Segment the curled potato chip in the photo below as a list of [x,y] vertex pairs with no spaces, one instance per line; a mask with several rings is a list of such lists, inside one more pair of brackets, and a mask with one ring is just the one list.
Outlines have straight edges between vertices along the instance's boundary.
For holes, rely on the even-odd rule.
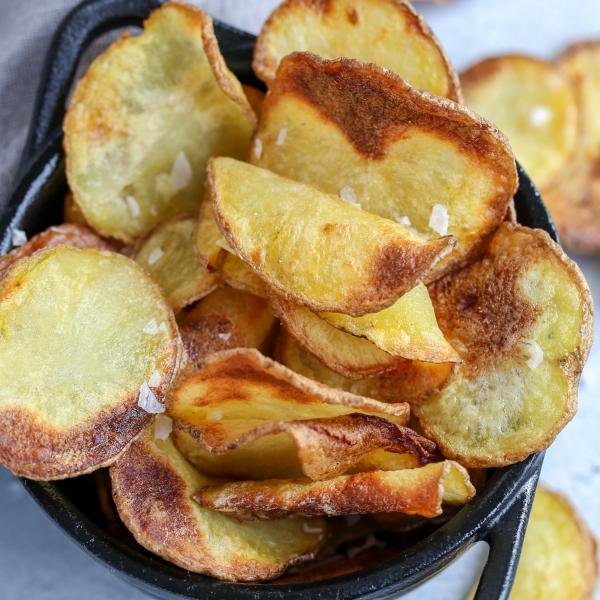
[[273,329],[275,321],[269,302],[261,298],[239,290],[223,287],[215,290],[189,311],[180,324],[180,332],[188,357],[196,366],[200,367],[205,356],[217,351],[238,347],[253,347],[263,351]]
[[352,379],[358,379],[385,372],[394,368],[399,359],[382,350],[366,339],[354,336],[331,325],[307,308],[278,296],[272,298],[274,312],[282,321],[290,332],[328,367],[334,371]]
[[260,116],[263,100],[264,102],[265,93],[261,90],[251,85],[243,84],[242,83],[242,87],[248,101],[254,112],[258,116]]
[[232,515],[241,520],[272,519],[293,515],[317,516],[322,515],[333,516],[346,514],[392,512],[429,517],[434,517],[442,513],[442,503],[463,505],[474,496],[475,492],[466,470],[454,461],[443,461],[418,468],[388,471],[373,471],[340,476],[323,481],[315,482],[296,480],[270,480],[262,482],[250,481],[219,484],[203,488],[194,493],[194,498],[202,507]]
[[161,224],[137,245],[134,254],[135,261],[147,271],[162,289],[169,303],[175,312],[210,293],[218,284],[217,277],[200,264],[196,255],[193,236],[196,219],[189,217],[178,217]]
[[116,250],[115,246],[111,242],[100,237],[84,225],[66,223],[57,226],[53,226],[34,236],[21,246],[15,248],[7,254],[0,257],[0,279],[18,260],[30,256],[39,250],[63,245],[75,248],[95,248],[99,250]]
[[414,408],[425,435],[438,443],[445,456],[455,458],[467,467],[493,467],[518,462],[532,453],[546,448],[575,413],[579,377],[590,348],[592,336],[592,304],[590,292],[580,270],[543,231],[503,224],[492,239],[486,254],[480,261],[430,287],[430,292],[442,330],[463,359],[444,387]]
[[275,359],[299,374],[329,386],[387,402],[419,402],[441,387],[451,373],[452,363],[441,364],[404,360],[398,360],[395,364],[393,370],[379,376],[361,379],[351,379],[328,368],[315,356],[301,345],[297,339],[283,329],[278,336],[275,353]]
[[[504,218],[508,204],[518,186],[514,157],[506,140],[492,125],[461,106],[417,91],[392,74],[377,67],[348,60],[325,61],[309,54],[298,53],[284,58],[265,102],[259,126],[254,138],[251,160],[254,164],[345,198],[370,212],[407,225],[427,235],[450,234],[458,240],[454,251],[435,268],[431,279],[471,261],[483,247],[485,238],[491,234]],[[282,131],[286,132],[284,143],[278,143]]]
[[164,441],[155,438],[151,427],[130,446],[110,470],[114,499],[120,516],[139,543],[149,550],[186,570],[232,581],[254,581],[274,578],[290,565],[312,557],[318,549],[325,535],[325,521],[318,519],[293,518],[269,523],[241,523],[219,513],[203,509],[190,498],[199,487],[215,483],[188,463],[168,439]]
[[228,252],[224,252],[224,257],[218,269],[219,274],[226,283],[234,288],[248,292],[263,298],[268,298],[267,286],[261,278],[243,261],[235,255]]
[[330,0],[326,2],[315,2],[311,0],[287,0],[277,7],[265,23],[256,41],[253,64],[254,71],[263,81],[270,83],[274,78],[281,59],[295,51],[309,51],[325,58],[348,57],[379,65],[393,71],[414,87],[461,102],[460,85],[456,74],[438,41],[421,16],[417,14],[409,3],[402,0]]
[[209,164],[208,186],[213,200],[216,219],[229,245],[246,262],[276,291],[315,310],[341,312],[354,316],[377,311],[391,305],[401,295],[414,287],[453,246],[454,242],[451,236],[429,240],[401,225],[357,209],[338,198],[248,164],[229,158],[212,158]]
[[558,174],[575,149],[578,136],[578,109],[573,87],[567,77],[551,63],[529,57],[514,54],[487,59],[473,66],[461,75],[467,105],[480,114],[490,119],[507,135],[517,158],[538,186],[545,186]]
[[458,355],[444,337],[438,326],[432,304],[426,287],[423,283],[419,284],[399,298],[394,304],[380,312],[354,317],[338,313],[321,313],[320,316],[334,326],[354,335],[367,338],[377,346],[394,356],[415,360],[440,363],[458,361]]
[[196,210],[201,198],[207,159],[213,155],[245,156],[256,118],[236,78],[227,68],[219,52],[210,17],[200,10],[180,3],[167,3],[151,14],[141,35],[122,37],[96,58],[76,88],[64,122],[67,177],[77,202],[89,224],[100,233],[128,242],[147,233],[166,218]]
[[133,261],[116,253],[60,246],[38,252],[17,262],[0,283],[0,319],[3,339],[0,352],[0,462],[17,475],[44,480],[75,476],[111,463],[148,423],[151,415],[140,406],[149,403],[158,406],[176,371],[181,353],[181,346],[173,314],[156,286]]

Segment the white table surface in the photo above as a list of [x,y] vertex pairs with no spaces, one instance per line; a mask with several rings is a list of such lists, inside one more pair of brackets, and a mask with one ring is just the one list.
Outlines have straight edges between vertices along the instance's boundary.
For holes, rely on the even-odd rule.
[[[4,600],[122,600],[141,600],[150,597],[129,586],[85,554],[46,517],[11,474],[0,468],[0,597]],[[600,0],[451,0],[445,5],[418,5],[459,70],[486,56],[508,52],[520,52],[550,58],[568,43],[588,37],[600,37]],[[579,411],[547,453],[542,475],[543,483],[567,494],[600,538],[600,404],[597,399],[600,382],[600,347],[596,342],[582,379]],[[428,600],[432,598],[451,600],[463,598],[475,579],[487,552],[485,544],[479,544],[462,556],[443,572],[404,598],[411,600]],[[264,18],[276,3],[272,0],[201,0],[197,2],[215,16],[246,30],[256,32]],[[590,283],[595,300],[600,300],[600,259],[587,258],[578,261]],[[600,590],[595,599],[600,600]]]

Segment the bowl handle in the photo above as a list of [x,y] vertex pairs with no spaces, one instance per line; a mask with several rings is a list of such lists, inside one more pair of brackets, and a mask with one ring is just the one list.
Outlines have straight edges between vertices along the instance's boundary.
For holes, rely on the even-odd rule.
[[524,537],[539,476],[539,468],[518,493],[517,497],[507,510],[496,519],[489,528],[483,538],[489,545],[489,552],[487,560],[477,586],[474,600],[508,600],[513,585],[520,556]]
[[[22,157],[18,179],[50,140],[59,135],[67,100],[81,55],[93,39],[105,32],[130,26],[140,26],[152,10],[160,6],[162,0],[86,0],[78,5],[65,17],[54,36],[43,68],[34,106],[33,115]],[[251,59],[255,36],[216,21],[214,25],[219,44],[226,49],[225,58],[230,68],[240,74],[242,80],[259,85],[248,66],[248,56]]]

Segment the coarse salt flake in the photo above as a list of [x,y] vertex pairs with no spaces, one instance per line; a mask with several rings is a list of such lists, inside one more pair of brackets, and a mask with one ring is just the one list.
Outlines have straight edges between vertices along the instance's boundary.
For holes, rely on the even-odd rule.
[[216,241],[216,245],[221,248],[232,254],[236,254],[235,252],[224,238],[221,238]]
[[539,345],[535,342],[529,342],[525,344],[526,346],[528,357],[526,361],[527,366],[532,370],[536,369],[542,362],[544,357],[543,351]]
[[162,321],[159,325],[154,318],[146,324],[142,331],[147,334],[151,335],[155,335],[160,332],[167,333],[168,331],[166,324]]
[[279,131],[275,142],[277,146],[279,146],[283,145],[286,139],[288,130],[287,131],[287,127],[283,127]]
[[223,415],[221,411],[217,409],[215,409],[211,411],[206,415],[207,420],[211,420],[218,421],[222,419]]
[[405,216],[395,216],[395,219],[398,223],[407,227],[411,227],[412,225],[410,218],[408,216],[404,215]]
[[155,370],[153,372],[148,380],[148,383],[149,387],[153,388],[157,388],[160,384],[162,378],[160,373],[159,372]]
[[433,206],[428,225],[430,229],[431,229],[440,235],[447,235],[448,232],[449,218],[448,212],[445,206],[437,203]]
[[218,332],[217,337],[223,341],[228,341],[231,337],[231,333],[229,332],[225,332],[227,333],[219,333]]
[[19,247],[24,245],[27,241],[27,236],[24,230],[14,228],[12,231],[12,245],[15,247]]
[[362,208],[361,207],[360,203],[358,203],[356,194],[354,189],[350,186],[346,185],[341,188],[339,194],[342,200],[358,208]]
[[257,137],[254,141],[253,148],[253,153],[256,159],[260,159],[262,156],[263,149],[263,145],[261,139]]
[[125,199],[128,208],[130,212],[133,217],[138,217],[140,214],[140,209],[139,205],[137,201],[133,196],[129,195],[127,195]]
[[163,413],[165,410],[165,405],[159,401],[154,393],[150,388],[147,382],[143,382],[140,388],[138,398],[138,406],[147,412],[153,414]]
[[154,424],[154,436],[156,439],[165,440],[169,437],[172,431],[173,425],[172,419],[167,416],[162,414],[158,414],[155,419]]
[[179,151],[173,164],[170,175],[170,184],[172,191],[176,192],[184,189],[188,187],[192,181],[193,173],[192,168],[184,151]]
[[529,115],[529,122],[535,127],[540,127],[544,125],[550,121],[552,117],[552,111],[549,107],[541,105],[537,105],[532,108]]
[[163,250],[159,247],[153,249],[150,253],[148,257],[148,263],[149,265],[153,265],[161,259],[164,254]]

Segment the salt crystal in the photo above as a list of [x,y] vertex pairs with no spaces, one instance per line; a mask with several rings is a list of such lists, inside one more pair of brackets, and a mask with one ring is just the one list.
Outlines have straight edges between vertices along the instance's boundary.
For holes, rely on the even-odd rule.
[[529,123],[535,127],[540,127],[544,125],[550,121],[552,117],[552,110],[546,106],[539,105],[533,107],[530,112],[529,117]]
[[262,141],[257,137],[254,142],[253,147],[253,153],[256,159],[260,159],[262,157],[263,147]]
[[343,186],[340,190],[339,195],[341,199],[350,204],[358,208],[361,208],[361,205],[358,203],[355,191],[351,186]]
[[449,217],[446,207],[440,204],[434,204],[429,221],[428,226],[433,230],[440,235],[446,235],[448,231]]
[[155,417],[154,426],[154,437],[157,439],[163,440],[167,439],[170,435],[172,431],[173,423],[171,418],[165,415],[159,414]]
[[168,329],[167,328],[166,323],[162,322],[158,325],[157,332],[166,333],[164,334],[168,333]]
[[27,237],[26,233],[22,230],[13,228],[12,231],[12,245],[15,247],[19,247],[24,245],[27,241]]
[[224,238],[220,238],[220,239],[216,241],[216,245],[223,249],[232,254],[236,254],[235,252]]
[[138,398],[138,406],[147,412],[153,414],[163,413],[165,410],[165,405],[159,401],[154,393],[150,388],[147,382],[143,382],[140,388]]
[[527,342],[526,345],[528,354],[528,358],[526,362],[527,366],[532,370],[536,369],[542,362],[544,357],[543,351],[539,345],[534,341],[532,342]]
[[158,332],[158,326],[155,319],[151,319],[146,325],[143,329],[143,332],[147,334],[154,335]]
[[302,528],[304,532],[309,533],[322,534],[323,532],[323,528],[321,527],[316,526],[312,526],[308,523],[304,522],[302,525]]
[[217,421],[222,419],[223,415],[221,411],[217,409],[215,409],[211,411],[206,415],[207,420],[212,420]]
[[160,373],[159,372],[155,370],[151,375],[149,379],[148,378],[148,383],[149,387],[153,388],[157,388],[160,384],[162,378]]
[[149,255],[148,258],[148,263],[149,265],[153,265],[161,259],[164,254],[163,250],[159,247],[158,247],[154,249],[153,249]]
[[287,136],[287,131],[288,133],[287,127],[283,127],[279,132],[277,137],[276,140],[276,145],[279,146],[283,145]]
[[228,333],[219,333],[217,334],[218,338],[224,341],[228,341],[231,337],[231,333],[227,332]]
[[395,219],[398,223],[407,227],[411,227],[412,225],[410,218],[407,216],[395,216]]
[[170,175],[170,185],[173,192],[176,192],[184,189],[188,187],[192,181],[193,173],[192,168],[187,158],[186,154],[181,150],[177,155],[173,164]]
[[133,196],[129,195],[125,197],[125,200],[127,205],[130,212],[133,217],[138,217],[140,214],[140,209],[139,205],[137,201]]

